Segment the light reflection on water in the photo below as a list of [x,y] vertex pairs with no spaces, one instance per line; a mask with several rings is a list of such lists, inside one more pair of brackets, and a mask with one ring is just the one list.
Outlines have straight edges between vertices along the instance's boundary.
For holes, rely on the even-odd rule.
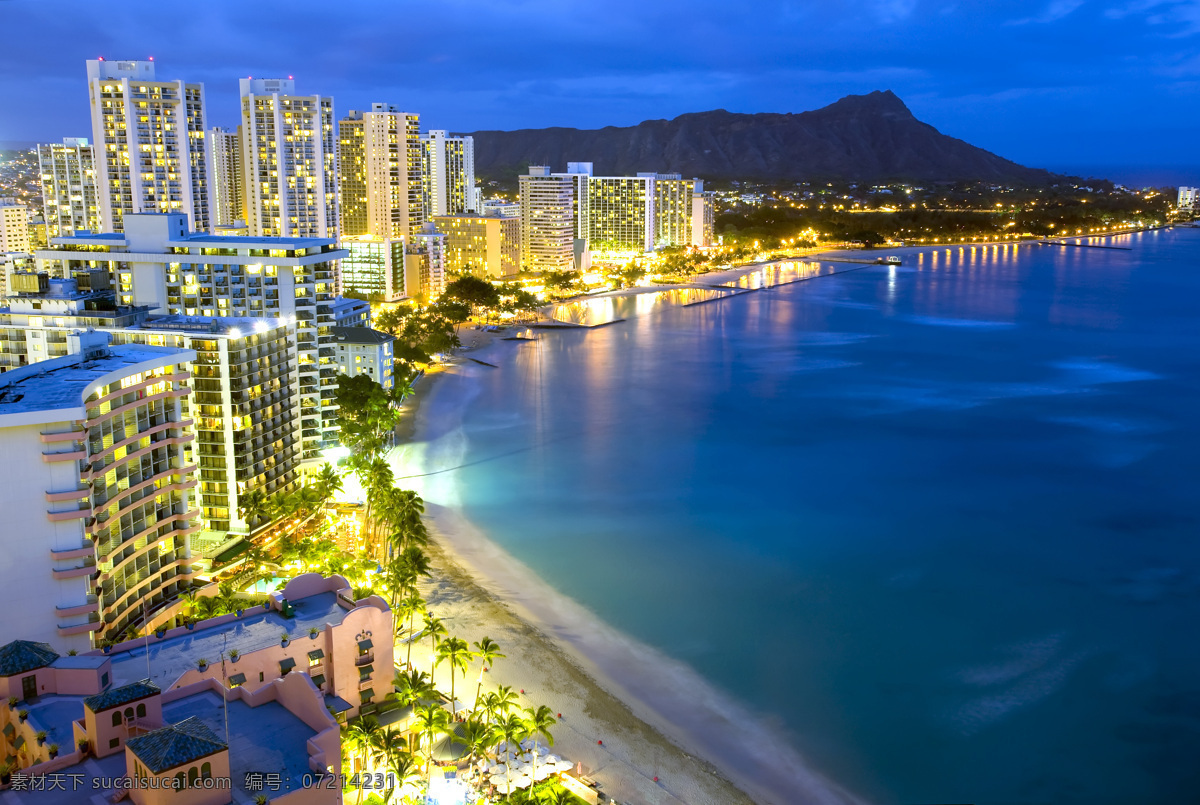
[[[432,501],[462,502],[470,519],[553,585],[621,630],[671,654],[789,730],[801,750],[839,781],[879,801],[1106,803],[1185,801],[1200,789],[1191,761],[1200,751],[1200,649],[1190,637],[1200,616],[1199,461],[1200,345],[1200,231],[1124,237],[1137,252],[1030,246],[944,248],[906,256],[903,267],[876,267],[751,293],[752,271],[741,296],[683,308],[665,301],[704,298],[703,288],[586,301],[621,323],[595,330],[563,330],[495,353],[498,369],[468,368],[459,391],[471,395],[464,421],[420,459],[431,467],[471,466],[432,477],[423,493]],[[789,267],[794,276],[852,270],[853,264]]]

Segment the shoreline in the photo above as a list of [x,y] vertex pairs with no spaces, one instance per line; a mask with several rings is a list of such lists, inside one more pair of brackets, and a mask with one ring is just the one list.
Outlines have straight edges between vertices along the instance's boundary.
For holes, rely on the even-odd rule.
[[[730,696],[718,690],[687,665],[633,640],[549,585],[474,526],[458,510],[426,502],[432,537],[430,554],[435,574],[425,590],[430,607],[456,634],[473,643],[485,634],[498,641],[507,656],[488,677],[489,690],[501,683],[530,692],[520,705],[545,703],[565,717],[554,731],[561,755],[583,765],[583,772],[600,782],[605,793],[619,802],[731,805],[754,802],[777,805],[798,801],[841,805],[862,801],[809,767],[786,738]],[[433,417],[460,417],[462,402],[445,406],[437,398],[438,372],[420,381],[423,388],[407,424],[413,439],[395,450],[393,457],[418,444]],[[490,337],[473,345],[490,356],[503,348]],[[429,651],[416,644],[413,649],[414,666],[430,661]],[[468,676],[461,691],[477,682]]]

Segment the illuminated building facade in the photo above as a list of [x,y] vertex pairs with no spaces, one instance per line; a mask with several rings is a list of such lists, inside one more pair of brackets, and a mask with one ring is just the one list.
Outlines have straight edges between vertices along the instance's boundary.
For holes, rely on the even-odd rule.
[[701,180],[695,180],[695,188],[692,196],[691,237],[690,246],[704,247],[714,245],[715,194],[711,191],[703,191]]
[[194,350],[197,358],[187,365],[192,375],[191,427],[195,440],[185,447],[185,461],[199,466],[199,518],[205,531],[249,533],[250,526],[238,511],[240,497],[255,489],[266,495],[294,489],[300,456],[299,412],[292,405],[298,389],[294,327],[279,320],[240,318],[149,317],[149,307],[118,307],[110,291],[86,287],[108,281],[106,272],[69,279],[49,278],[45,275],[17,275],[17,291],[0,310],[0,372],[68,355],[72,333],[90,329],[106,332],[113,344],[137,344]]
[[590,177],[588,184],[589,246],[595,252],[632,252],[641,253],[653,251],[655,243],[655,174],[640,174],[635,177]]
[[156,80],[154,61],[118,61],[88,60],[87,65],[98,198],[102,231],[122,231],[124,216],[133,213],[180,213],[186,215],[189,227],[196,232],[210,229],[205,140],[204,84]]
[[428,223],[412,239],[406,251],[405,276],[405,295],[409,297],[418,297],[433,301],[442,294],[446,286],[446,236],[438,231],[433,223]]
[[223,237],[188,232],[182,215],[132,215],[127,217],[125,233],[76,236],[56,239],[48,249],[35,252],[39,264],[61,277],[98,267],[109,272],[119,305],[148,306],[154,315],[279,319],[294,325],[297,354],[298,394],[292,402],[301,419],[301,459],[305,465],[320,466],[320,450],[336,444],[336,367],[328,330],[332,326],[335,262],[347,255],[328,238],[299,238]]
[[42,189],[43,205],[48,237],[73,234],[82,231],[99,232],[102,226],[94,160],[94,149],[85,138],[65,138],[62,143],[39,144],[37,148]]
[[452,137],[443,130],[432,130],[420,137],[423,159],[423,189],[425,218],[478,211],[475,183],[473,136]]
[[1177,207],[1181,210],[1186,210],[1195,211],[1200,205],[1200,188],[1196,187],[1189,187],[1181,186],[1178,190],[1178,196]]
[[393,302],[406,297],[404,274],[405,268],[405,241],[401,238],[379,238],[368,236],[342,237],[340,246],[348,253],[340,262],[341,291],[358,293],[387,302]]
[[0,198],[0,253],[26,253],[30,251],[29,225],[28,208],[22,204],[18,204],[15,198]]
[[423,155],[418,115],[404,112],[389,104],[374,103],[370,111],[352,111],[340,121],[338,138],[342,208],[341,235],[346,236],[372,236],[378,238],[406,238],[419,231],[425,220],[422,183]]
[[194,438],[188,431],[189,374],[186,367],[196,355],[188,350],[160,347],[108,346],[106,333],[75,333],[71,355],[0,374],[0,447],[7,459],[0,466],[6,524],[0,537],[7,562],[0,571],[0,622],[5,635],[19,634],[83,652],[102,640],[117,640],[191,586],[189,535],[198,528],[191,498],[196,467],[186,462],[184,449]]
[[439,231],[446,235],[446,267],[449,272],[469,273],[482,278],[496,278],[514,275],[520,271],[520,224],[518,219],[466,214],[435,217],[434,223]]
[[577,267],[575,241],[575,180],[572,176],[551,174],[547,166],[530,166],[528,174],[519,177],[521,266],[523,270],[535,271],[552,270],[573,270]]
[[349,376],[366,375],[388,391],[395,387],[394,366],[394,349],[395,337],[387,333],[366,327],[334,327],[332,333],[335,341],[340,372]]
[[324,95],[302,96],[295,94],[295,82],[290,79],[240,79],[242,114],[241,126],[246,220],[250,235],[263,237],[336,238],[338,223],[337,155],[335,149],[333,99]]
[[212,207],[209,217],[215,227],[231,227],[236,221],[245,221],[245,207],[243,187],[244,175],[241,150],[240,133],[215,126],[206,132],[210,178],[210,196]]

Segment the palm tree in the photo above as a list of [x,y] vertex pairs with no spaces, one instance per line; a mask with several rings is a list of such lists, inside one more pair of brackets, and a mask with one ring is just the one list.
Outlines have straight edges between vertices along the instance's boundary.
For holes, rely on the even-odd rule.
[[411,654],[412,644],[415,640],[414,625],[415,617],[417,613],[424,613],[426,610],[426,605],[423,598],[415,593],[412,593],[399,604],[401,611],[406,614],[409,622],[409,630],[406,665],[411,668]]
[[[362,716],[349,726],[347,733],[347,738],[350,745],[356,752],[361,754],[365,757],[369,757],[372,752],[372,746],[376,736],[381,729],[377,720],[372,716]],[[358,802],[361,802],[363,788],[359,786]]]
[[409,784],[418,781],[419,775],[415,758],[409,751],[398,751],[387,756],[386,760],[387,768],[395,777],[395,786],[384,789],[383,797],[385,805],[390,802],[393,795]]
[[[515,714],[512,714],[492,725],[489,738],[493,746],[503,741],[507,744],[508,748],[519,745],[520,741],[528,734],[526,722]],[[511,783],[511,777],[508,765],[506,763],[506,782]]]
[[436,698],[437,692],[428,676],[422,671],[411,669],[404,672],[397,672],[394,677],[393,684],[402,705],[409,705],[421,700],[431,700]]
[[450,731],[451,722],[449,713],[436,703],[430,703],[425,705],[417,705],[414,709],[420,734],[428,736],[428,753],[430,765],[432,763],[432,753],[435,734],[441,734]]
[[433,679],[436,666],[436,659],[437,645],[448,632],[442,621],[430,612],[426,612],[424,619],[424,632],[431,638],[431,650],[433,658],[431,665],[431,669],[430,678]]
[[481,659],[481,667],[477,687],[475,707],[478,707],[484,671],[493,666],[496,659],[506,657],[499,650],[499,645],[489,637],[485,636],[481,640],[474,643],[476,658]]
[[482,755],[490,745],[491,730],[488,724],[474,718],[470,718],[462,724],[461,728],[456,735],[452,738],[452,742],[463,746],[469,750],[468,761],[474,760],[477,755]]
[[495,698],[495,708],[496,713],[505,717],[518,701],[518,695],[514,693],[511,686],[499,686],[497,690],[493,695]]
[[327,504],[334,494],[343,490],[343,479],[341,474],[331,463],[324,463],[316,477],[315,488],[322,504]]
[[545,737],[549,746],[553,746],[555,740],[548,728],[556,723],[556,719],[553,717],[551,709],[545,705],[541,705],[536,710],[532,708],[525,708],[528,717],[524,721],[535,742],[534,751],[537,755],[538,735]]
[[238,502],[238,512],[241,517],[246,520],[249,532],[253,533],[256,521],[260,521],[269,517],[270,509],[267,496],[261,490],[255,489],[240,495]]
[[457,637],[448,637],[439,644],[435,661],[435,666],[445,661],[449,664],[451,679],[451,703],[452,713],[456,714],[459,710],[455,698],[455,671],[458,670],[465,674],[473,655],[467,642]]

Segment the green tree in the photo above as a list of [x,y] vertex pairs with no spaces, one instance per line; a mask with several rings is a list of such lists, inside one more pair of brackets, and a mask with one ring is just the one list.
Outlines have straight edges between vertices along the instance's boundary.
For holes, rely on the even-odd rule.
[[238,513],[247,523],[251,533],[256,530],[269,515],[270,511],[267,497],[261,490],[255,489],[244,493],[239,496],[238,507]]
[[479,708],[483,674],[489,667],[493,667],[496,659],[506,657],[499,649],[499,645],[489,637],[485,636],[480,640],[474,643],[475,655],[481,662],[476,698],[474,708]]
[[431,703],[423,705],[419,704],[414,707],[419,734],[427,736],[427,751],[430,763],[432,764],[432,752],[436,734],[444,734],[450,731],[451,719],[449,713],[436,703]]
[[448,637],[438,645],[435,661],[435,666],[445,662],[449,665],[451,680],[451,706],[455,713],[459,710],[455,698],[455,671],[460,671],[465,674],[473,655],[467,642],[457,637]]
[[426,612],[424,619],[424,632],[430,638],[431,642],[432,661],[430,678],[433,679],[437,661],[437,646],[448,633],[446,628],[442,621],[430,612]]
[[496,288],[490,282],[475,276],[468,274],[456,279],[448,284],[443,292],[442,298],[456,301],[468,306],[474,314],[478,315],[485,310],[497,307],[500,301],[500,295]]
[[407,640],[407,648],[406,665],[411,669],[411,651],[417,635],[414,630],[416,615],[426,613],[426,605],[424,599],[414,592],[407,596],[400,605],[402,612],[406,613],[409,623],[409,632]]
[[535,753],[537,752],[538,736],[544,737],[549,745],[553,747],[554,739],[549,729],[556,721],[549,707],[545,705],[541,705],[535,709],[530,707],[525,709],[526,714],[525,723],[535,742]]

